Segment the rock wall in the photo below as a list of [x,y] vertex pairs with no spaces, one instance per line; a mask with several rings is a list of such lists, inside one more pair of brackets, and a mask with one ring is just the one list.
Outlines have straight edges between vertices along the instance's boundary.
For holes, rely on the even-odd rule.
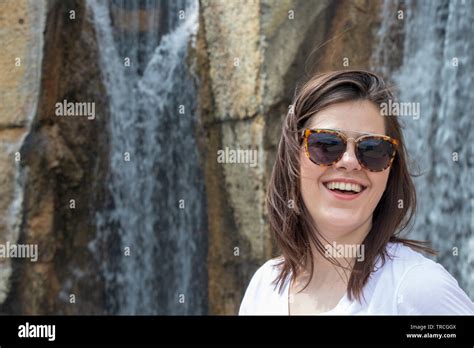
[[[32,120],[36,112],[40,87],[41,67],[43,55],[43,32],[45,24],[46,1],[22,0],[20,1],[0,1],[0,41],[2,45],[2,53],[0,57],[0,185],[0,244],[11,243],[17,243],[20,234],[21,210],[23,191],[21,185],[20,164],[23,160],[19,151],[24,139],[30,128]],[[10,259],[2,258],[0,262],[0,304],[4,301],[11,287],[10,280],[12,272],[12,264]]]
[[[107,150],[107,135],[103,131],[108,116],[104,104],[104,94],[97,62],[97,56],[94,32],[85,12],[84,2],[68,0],[43,2],[25,1],[25,14],[18,16],[17,1],[10,1],[12,7],[0,12],[7,18],[30,17],[22,26],[32,25],[30,37],[6,33],[7,37],[18,44],[22,43],[33,61],[25,63],[25,72],[34,67],[37,75],[28,77],[29,84],[20,79],[21,87],[33,87],[30,93],[21,92],[12,96],[11,103],[21,106],[20,110],[1,122],[27,127],[26,120],[31,121],[31,126],[21,148],[21,171],[24,177],[24,193],[21,215],[15,224],[21,224],[17,238],[19,243],[38,245],[39,259],[35,262],[13,259],[14,273],[10,278],[11,290],[2,308],[4,312],[28,314],[102,313],[103,297],[100,276],[93,271],[100,260],[101,255],[91,255],[87,247],[88,242],[95,236],[95,211],[104,201],[104,186],[96,184],[105,180]],[[71,102],[95,102],[96,117],[93,121],[83,117],[55,117],[55,104],[64,100]],[[21,127],[13,130],[20,136]],[[8,183],[11,187],[13,181],[11,177]]]

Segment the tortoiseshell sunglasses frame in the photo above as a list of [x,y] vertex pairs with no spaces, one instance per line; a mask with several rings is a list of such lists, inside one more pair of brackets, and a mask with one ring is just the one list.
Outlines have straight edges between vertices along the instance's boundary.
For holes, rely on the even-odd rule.
[[[322,164],[314,162],[311,158],[308,148],[308,139],[311,134],[319,133],[334,134],[340,137],[343,141],[347,150],[347,142],[350,137],[348,137],[342,132],[337,130],[329,129],[310,129],[308,128],[304,130],[303,134],[305,153],[309,160],[317,165],[324,166],[329,166],[333,165],[339,161],[344,155],[345,151],[341,153],[341,154],[336,160],[329,164]],[[363,140],[368,138],[373,139],[381,139],[390,142],[393,146],[394,150],[390,157],[390,159],[387,164],[383,169],[378,170],[374,170],[366,167],[359,158],[356,150],[355,153],[358,161],[361,166],[367,170],[374,172],[380,172],[390,167],[395,157],[399,144],[398,140],[385,135],[367,134],[354,139],[355,147],[357,150],[357,144]]]

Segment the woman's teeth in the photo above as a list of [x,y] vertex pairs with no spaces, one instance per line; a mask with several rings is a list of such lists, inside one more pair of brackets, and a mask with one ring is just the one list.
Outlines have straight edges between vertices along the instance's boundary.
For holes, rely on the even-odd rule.
[[331,182],[325,184],[328,189],[332,190],[351,191],[358,193],[362,190],[362,186],[358,184],[351,183],[335,182]]

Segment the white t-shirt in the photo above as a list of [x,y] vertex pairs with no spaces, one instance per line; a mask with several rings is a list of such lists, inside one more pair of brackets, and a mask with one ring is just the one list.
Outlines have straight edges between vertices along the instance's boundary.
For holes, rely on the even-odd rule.
[[[391,258],[386,258],[385,264],[380,268],[380,258],[376,264],[376,271],[372,273],[363,290],[365,301],[349,300],[346,293],[339,302],[332,310],[318,314],[327,315],[363,314],[372,315],[386,314],[415,315],[474,315],[474,304],[466,294],[459,286],[456,280],[440,265],[408,247],[397,243],[388,243],[387,250]],[[282,292],[278,294],[278,287],[275,289],[272,283],[278,273],[276,265],[280,259],[276,258],[268,261],[255,272],[246,291],[239,310],[239,315],[288,315],[288,292],[291,275],[286,279]]]

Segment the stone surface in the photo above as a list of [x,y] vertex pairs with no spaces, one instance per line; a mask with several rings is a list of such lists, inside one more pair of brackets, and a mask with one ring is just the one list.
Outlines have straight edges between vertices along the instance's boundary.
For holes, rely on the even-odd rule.
[[0,55],[0,84],[2,91],[0,106],[0,127],[15,127],[28,126],[36,110],[36,105],[42,58],[43,40],[42,31],[44,27],[46,4],[44,0],[39,1],[27,0],[15,1],[8,0],[0,2],[0,34],[2,45],[2,55]]
[[[17,154],[27,133],[36,110],[40,86],[40,82],[43,44],[43,32],[45,24],[46,1],[21,0],[17,1],[0,1],[0,41],[2,45],[2,53],[0,57],[0,210],[0,243],[16,243],[19,237],[21,218],[21,208],[23,193],[20,181],[20,158]],[[11,286],[10,279],[12,272],[11,259],[0,259],[0,304],[4,301]]]
[[[18,239],[21,243],[38,244],[39,261],[12,260],[14,270],[10,284],[11,290],[1,309],[3,312],[29,314],[85,314],[104,313],[104,303],[100,275],[97,271],[97,262],[101,262],[102,255],[93,255],[87,245],[95,236],[95,212],[104,202],[104,184],[96,185],[99,181],[104,183],[107,166],[107,137],[105,132],[107,115],[100,72],[97,66],[97,48],[94,32],[83,1],[50,1],[44,5],[45,25],[37,29],[35,40],[41,42],[44,34],[44,53],[32,52],[39,60],[42,72],[37,78],[19,83],[21,96],[12,97],[20,105],[25,104],[22,109],[29,106],[23,98],[24,88],[37,83],[36,98],[25,97],[35,103],[32,125],[21,147],[21,171],[23,178],[23,192],[14,195],[23,201],[19,218],[22,222]],[[55,117],[55,103],[64,101],[95,102],[96,119]],[[24,119],[13,116],[7,122],[24,123]],[[15,7],[10,7],[8,12],[1,12],[6,16],[15,13]],[[71,293],[76,296],[76,305],[69,302]],[[75,10],[75,19],[70,18],[70,10]],[[11,187],[13,182],[11,173],[7,181]],[[70,208],[71,199],[75,200],[75,209]],[[34,11],[26,13],[32,17]],[[38,19],[33,23],[43,23]]]

